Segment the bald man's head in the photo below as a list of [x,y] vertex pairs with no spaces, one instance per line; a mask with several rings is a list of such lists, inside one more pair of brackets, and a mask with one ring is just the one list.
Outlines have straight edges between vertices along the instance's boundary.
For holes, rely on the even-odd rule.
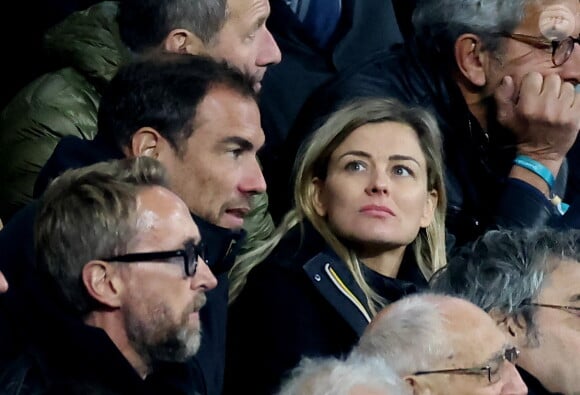
[[[428,387],[432,394],[443,394],[449,391],[458,394],[468,394],[476,389],[478,385],[489,385],[488,377],[484,377],[485,369],[492,361],[499,360],[503,364],[503,357],[511,347],[493,320],[482,310],[470,302],[455,297],[425,293],[404,298],[386,307],[375,316],[352,353],[359,356],[378,356],[388,361],[397,374],[411,385],[418,394]],[[502,380],[515,389],[513,393],[526,393],[520,389],[526,388],[511,363],[511,371]],[[476,380],[468,380],[470,375],[460,375],[465,369],[481,367],[482,383]],[[452,382],[446,381],[452,373],[440,374],[442,370],[447,371],[459,369],[457,376]]]

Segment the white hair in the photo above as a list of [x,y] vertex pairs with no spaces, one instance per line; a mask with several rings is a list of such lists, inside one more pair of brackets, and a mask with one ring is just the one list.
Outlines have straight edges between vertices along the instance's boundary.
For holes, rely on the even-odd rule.
[[375,317],[351,353],[353,357],[373,356],[383,358],[400,377],[431,368],[446,355],[452,351],[452,345],[447,334],[447,320],[446,315],[442,310],[444,302],[450,300],[447,296],[424,293],[403,298],[388,307]]
[[399,378],[383,359],[370,357],[354,356],[344,360],[332,357],[324,358],[312,358],[304,357],[298,366],[292,370],[289,377],[283,384],[277,395],[354,395],[352,391],[363,386],[368,389],[378,390],[383,395],[411,395],[411,390],[403,380]]

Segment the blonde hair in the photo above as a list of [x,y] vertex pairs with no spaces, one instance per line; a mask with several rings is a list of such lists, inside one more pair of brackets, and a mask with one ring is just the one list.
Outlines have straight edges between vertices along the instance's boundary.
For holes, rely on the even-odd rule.
[[239,257],[231,272],[230,303],[241,292],[250,271],[270,254],[283,237],[291,228],[305,219],[309,220],[325,240],[344,261],[357,283],[366,295],[369,308],[373,314],[385,304],[383,299],[368,285],[364,279],[359,262],[354,252],[346,247],[330,229],[325,219],[317,214],[314,206],[315,186],[312,182],[314,178],[325,179],[330,157],[335,150],[354,130],[368,123],[395,122],[410,126],[417,134],[427,165],[427,191],[435,190],[438,195],[434,218],[429,227],[420,229],[418,236],[411,244],[417,264],[424,276],[429,279],[433,273],[446,264],[445,243],[445,224],[446,196],[443,177],[442,145],[439,129],[433,117],[426,110],[405,106],[394,99],[362,98],[346,105],[331,115],[321,127],[304,142],[295,163],[294,207],[285,217],[270,239],[260,247]]

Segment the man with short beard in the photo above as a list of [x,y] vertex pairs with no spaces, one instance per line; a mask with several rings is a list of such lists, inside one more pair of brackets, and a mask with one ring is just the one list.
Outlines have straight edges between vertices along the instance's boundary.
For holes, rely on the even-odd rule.
[[183,363],[197,352],[200,345],[201,330],[199,312],[206,300],[205,292],[215,288],[217,281],[205,262],[203,241],[185,203],[169,189],[164,167],[157,161],[148,157],[103,162],[84,168],[65,172],[48,188],[41,201],[35,228],[36,246],[40,274],[62,306],[71,312],[70,320],[58,322],[59,327],[50,341],[40,336],[22,356],[5,370],[0,382],[0,391],[14,389],[16,394],[38,393],[69,382],[80,383],[108,392],[126,394],[171,393],[163,383],[147,379],[159,362]]

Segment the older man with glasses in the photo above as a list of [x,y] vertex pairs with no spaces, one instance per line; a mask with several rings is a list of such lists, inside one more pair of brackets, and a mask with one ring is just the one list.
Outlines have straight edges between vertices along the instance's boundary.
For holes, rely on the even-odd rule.
[[526,394],[527,390],[514,365],[519,353],[518,349],[510,343],[488,315],[476,306],[464,300],[448,296],[427,293],[414,295],[400,300],[388,306],[376,316],[370,324],[351,354],[351,358],[382,357],[408,385],[415,395],[429,394],[434,395],[513,395]]
[[550,228],[530,231],[491,231],[478,240],[471,248],[465,250],[448,264],[432,281],[435,289],[461,296],[480,306],[494,318],[499,328],[504,331],[508,339],[522,351],[517,365],[531,395],[556,394],[572,395],[580,393],[580,262],[580,231],[557,232]]

